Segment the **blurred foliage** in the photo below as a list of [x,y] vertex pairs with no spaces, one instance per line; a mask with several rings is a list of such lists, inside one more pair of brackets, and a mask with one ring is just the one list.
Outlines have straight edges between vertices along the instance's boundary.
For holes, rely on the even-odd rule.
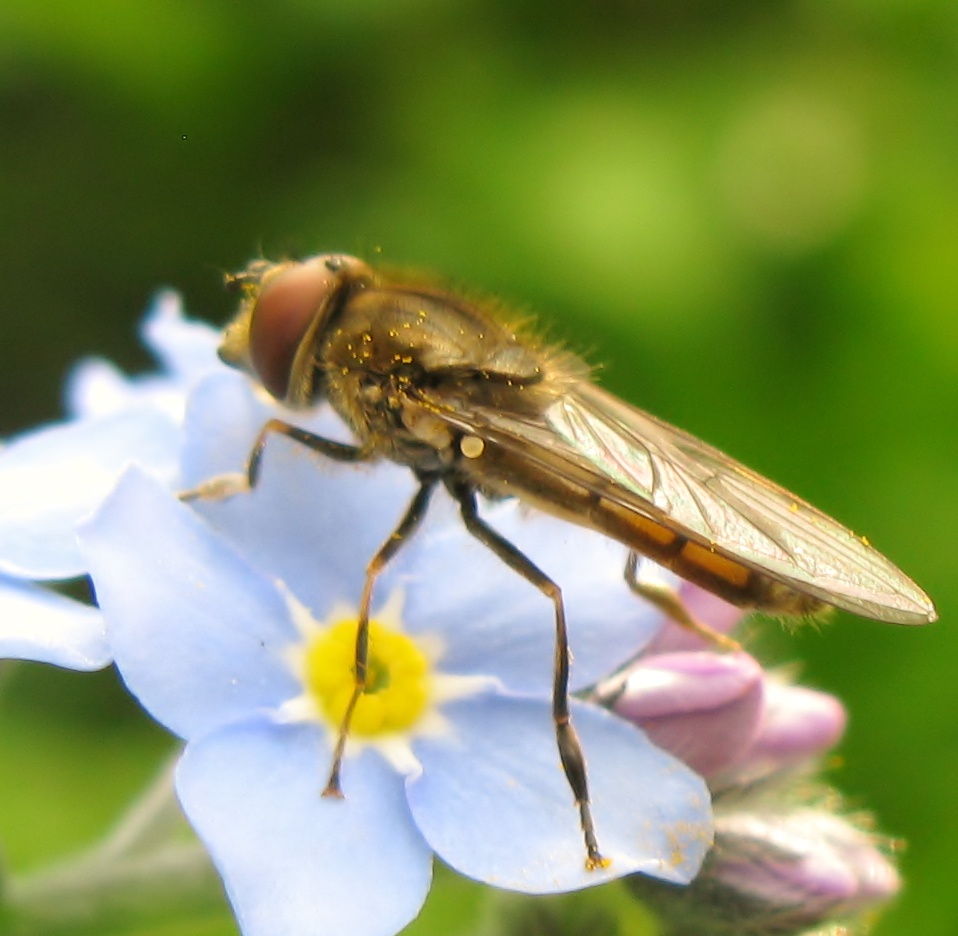
[[[868,534],[938,599],[943,622],[913,632],[850,619],[790,639],[766,628],[762,639],[776,660],[803,660],[803,679],[842,695],[852,712],[839,781],[856,805],[876,809],[884,828],[908,841],[905,896],[873,932],[953,933],[958,908],[951,870],[958,829],[958,686],[953,675],[958,586],[948,558],[958,521],[955,466],[958,453],[958,5],[942,0],[840,0],[518,3],[507,0],[276,0],[267,6],[212,0],[5,0],[0,7],[0,321],[0,432],[57,418],[63,375],[78,355],[103,354],[134,370],[148,364],[135,330],[152,291],[167,284],[182,291],[193,314],[221,322],[230,312],[220,278],[258,253],[273,257],[336,249],[422,267],[519,301],[551,322],[551,334],[606,366],[602,379],[622,395],[714,442]],[[163,759],[169,744],[140,718],[109,676],[83,677],[20,667],[5,682],[0,708],[0,834],[9,862],[21,869],[90,839]]]

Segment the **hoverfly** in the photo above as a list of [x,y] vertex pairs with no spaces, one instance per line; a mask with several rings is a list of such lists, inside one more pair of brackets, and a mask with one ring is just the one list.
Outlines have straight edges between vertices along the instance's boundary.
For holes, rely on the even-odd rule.
[[[357,445],[334,442],[273,418],[263,429],[249,457],[247,486],[255,486],[264,444],[271,433],[282,433],[335,460],[356,462],[384,458],[409,467],[420,486],[396,528],[368,564],[357,626],[354,693],[339,733],[326,794],[340,796],[340,768],[353,710],[366,685],[369,604],[376,576],[423,520],[432,491],[441,483],[458,503],[466,529],[554,603],[556,634],[553,710],[560,759],[579,810],[589,869],[604,866],[591,816],[584,756],[569,716],[569,650],[561,588],[480,517],[476,495],[513,496],[551,514],[608,535],[630,548],[625,574],[635,591],[661,604],[675,619],[720,643],[734,644],[695,622],[678,602],[639,583],[635,572],[639,553],[734,604],[779,615],[810,615],[828,605],[891,624],[924,624],[938,617],[929,596],[869,544],[809,504],[690,435],[636,409],[595,385],[580,359],[544,345],[504,323],[492,308],[419,281],[378,273],[359,258],[326,253],[301,262],[255,262],[232,279],[244,292],[240,310],[224,335],[220,357],[252,374],[273,397],[296,409],[327,400],[355,432]],[[214,479],[185,497],[223,497]]]

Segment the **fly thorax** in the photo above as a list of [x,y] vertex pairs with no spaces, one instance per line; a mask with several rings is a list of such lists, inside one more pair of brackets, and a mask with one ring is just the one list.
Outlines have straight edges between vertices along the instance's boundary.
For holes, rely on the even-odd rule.
[[336,412],[349,426],[366,447],[373,451],[385,451],[378,436],[388,428],[388,420],[383,417],[385,406],[381,383],[360,371],[340,368],[328,368],[324,375],[324,396]]

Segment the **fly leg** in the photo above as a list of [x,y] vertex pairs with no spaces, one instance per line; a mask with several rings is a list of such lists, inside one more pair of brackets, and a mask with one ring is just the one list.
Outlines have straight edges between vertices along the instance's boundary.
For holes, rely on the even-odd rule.
[[610,860],[603,857],[598,845],[589,797],[585,759],[581,743],[572,725],[568,692],[570,654],[564,607],[560,588],[511,543],[486,524],[478,515],[475,493],[469,486],[450,484],[449,489],[460,505],[461,514],[467,530],[513,570],[532,584],[554,603],[556,631],[552,711],[560,760],[579,812],[586,849],[586,869],[591,870],[607,867]]
[[648,601],[678,624],[705,640],[723,650],[735,652],[742,649],[737,641],[697,620],[690,613],[674,589],[662,583],[640,581],[637,576],[638,566],[638,553],[630,551],[624,574],[627,583],[633,592]]
[[185,502],[196,500],[221,500],[252,491],[259,479],[262,458],[267,440],[273,434],[281,434],[333,460],[343,462],[360,462],[369,460],[369,454],[360,447],[327,439],[279,419],[267,420],[256,439],[249,454],[245,471],[220,474],[206,480],[195,487],[179,493],[179,499]]
[[[359,609],[356,634],[354,665],[354,687],[339,730],[328,781],[322,795],[342,798],[340,775],[345,747],[353,714],[367,684],[368,664],[369,612],[374,583],[380,572],[419,525],[425,514],[436,481],[428,477],[419,477],[420,487],[398,525],[368,563]],[[220,500],[251,491],[259,481],[262,456],[270,434],[281,434],[335,461],[355,463],[370,460],[369,452],[360,447],[327,439],[279,419],[270,419],[259,433],[249,455],[245,472],[218,475],[179,495],[180,500]]]
[[333,754],[329,778],[323,791],[322,796],[342,797],[341,778],[342,763],[351,722],[357,704],[367,686],[368,660],[369,613],[373,587],[376,579],[382,570],[419,526],[426,513],[430,497],[435,487],[435,479],[419,476],[420,486],[399,523],[368,563],[359,608],[356,636],[354,664],[354,687],[342,720]]

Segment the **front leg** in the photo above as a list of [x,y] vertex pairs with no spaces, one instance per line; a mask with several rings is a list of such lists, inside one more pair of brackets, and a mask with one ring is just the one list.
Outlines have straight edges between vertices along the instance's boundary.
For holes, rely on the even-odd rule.
[[370,460],[372,456],[365,448],[327,439],[277,418],[272,418],[264,425],[251,448],[245,471],[220,474],[207,479],[195,487],[179,493],[179,500],[186,502],[196,500],[223,500],[242,493],[247,493],[255,487],[259,479],[262,458],[267,439],[273,434],[281,434],[335,461],[356,463]]

